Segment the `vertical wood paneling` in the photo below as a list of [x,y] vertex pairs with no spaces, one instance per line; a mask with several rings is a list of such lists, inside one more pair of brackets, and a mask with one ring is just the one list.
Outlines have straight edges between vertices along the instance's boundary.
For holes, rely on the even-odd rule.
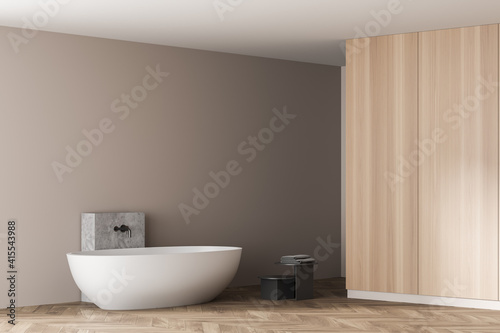
[[419,170],[419,294],[497,300],[499,284],[498,211],[499,206],[498,187],[498,108],[499,102],[498,87],[493,86],[498,80],[498,25],[483,26],[435,31],[419,33],[419,141],[427,140],[428,147]]
[[347,41],[347,49],[351,55],[348,60],[346,77],[347,93],[347,152],[346,184],[347,242],[347,289],[362,290],[418,294],[417,252],[417,203],[418,169],[401,168],[402,160],[407,160],[415,149],[418,135],[417,54],[418,34],[405,34]]

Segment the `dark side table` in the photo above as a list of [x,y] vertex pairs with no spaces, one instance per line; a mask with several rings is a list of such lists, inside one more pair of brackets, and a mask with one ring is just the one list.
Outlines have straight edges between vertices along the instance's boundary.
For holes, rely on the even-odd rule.
[[314,267],[318,263],[296,264],[290,264],[278,262],[276,264],[289,266],[293,266],[294,270],[293,276],[295,280],[295,300],[313,299],[313,289],[314,271]]

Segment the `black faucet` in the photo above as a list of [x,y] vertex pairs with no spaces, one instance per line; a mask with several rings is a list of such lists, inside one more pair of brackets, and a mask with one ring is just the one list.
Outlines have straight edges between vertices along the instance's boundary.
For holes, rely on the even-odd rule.
[[116,226],[115,225],[114,230],[115,232],[119,231],[124,232],[128,232],[128,237],[131,238],[131,229],[127,226],[122,224],[120,227]]

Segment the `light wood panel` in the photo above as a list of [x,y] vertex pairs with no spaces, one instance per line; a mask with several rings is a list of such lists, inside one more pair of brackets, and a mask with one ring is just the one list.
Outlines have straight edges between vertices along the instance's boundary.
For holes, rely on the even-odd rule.
[[347,251],[346,272],[348,289],[400,293],[417,293],[417,201],[418,169],[402,167],[402,161],[407,160],[415,149],[418,134],[417,125],[417,50],[418,34],[405,34],[347,41],[347,48],[351,56],[346,67],[347,103],[347,162],[346,175]]
[[[0,320],[0,332],[11,333],[61,333],[65,332],[84,333],[142,333],[165,332],[242,333],[325,332],[352,333],[359,332],[437,332],[441,333],[474,332],[480,333],[500,331],[500,315],[498,311],[456,308],[351,299],[347,299],[343,278],[315,280],[315,299],[300,301],[287,300],[283,301],[261,300],[259,286],[254,286],[229,289],[212,303],[171,308],[135,311],[110,311],[102,310],[89,303],[69,303],[17,308],[18,322],[16,326],[9,325],[6,320]],[[6,318],[7,309],[0,309],[0,316]]]
[[[435,142],[435,151],[426,154],[419,171],[419,292],[423,295],[432,295],[497,300],[499,287],[498,210],[499,205],[498,188],[498,88],[481,83],[486,81],[498,82],[498,25],[484,26],[419,33],[419,141],[426,140],[431,148],[431,140]],[[434,131],[439,131],[438,140]]]

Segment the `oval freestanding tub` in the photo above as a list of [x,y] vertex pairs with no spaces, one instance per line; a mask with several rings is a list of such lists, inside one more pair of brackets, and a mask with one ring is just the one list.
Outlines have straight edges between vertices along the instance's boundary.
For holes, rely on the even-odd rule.
[[209,302],[222,292],[234,278],[239,265],[242,248],[238,247],[203,246],[179,246],[177,247],[160,247],[87,251],[68,253],[67,258],[72,275],[79,289],[100,308],[107,310],[125,310],[157,308],[179,306]]

